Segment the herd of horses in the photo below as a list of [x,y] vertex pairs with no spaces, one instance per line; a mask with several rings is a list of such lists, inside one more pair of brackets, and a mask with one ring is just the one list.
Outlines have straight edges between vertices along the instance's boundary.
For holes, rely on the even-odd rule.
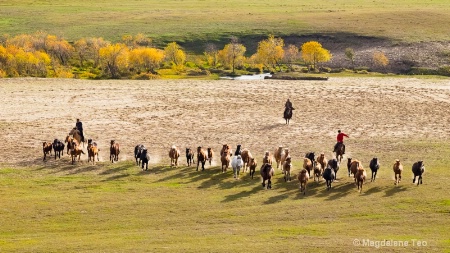
[[[322,152],[316,159],[314,152],[308,152],[303,159],[303,164],[302,169],[297,177],[300,185],[300,192],[306,195],[306,185],[312,176],[313,180],[319,182],[321,177],[325,180],[327,190],[331,189],[333,181],[337,180],[337,173],[343,158],[343,145],[338,145],[335,151],[337,157],[329,160],[328,161]],[[275,173],[275,168],[282,170],[285,181],[291,181],[292,158],[288,149],[280,146],[272,153],[266,150],[260,169],[260,174],[262,178],[262,186],[268,189],[272,189],[272,182],[271,180]],[[239,179],[241,168],[245,174],[248,168],[251,178],[253,179],[257,166],[257,162],[248,149],[243,149],[238,145],[233,155],[231,148],[228,144],[223,144],[222,148],[219,153],[222,173],[226,172],[230,165],[233,169],[234,178]],[[67,143],[67,154],[71,156],[71,160],[72,164],[81,159],[81,154],[85,154],[81,146],[84,142],[79,131],[75,127],[66,137],[64,142],[56,139],[52,142],[43,142],[43,150],[44,156],[43,160],[54,151],[55,160],[63,155],[65,147],[65,143]],[[208,161],[211,166],[214,155],[212,148],[205,149],[199,145],[196,150],[196,155],[193,149],[186,147],[185,154],[188,167],[194,164],[197,158],[197,164],[196,169],[198,172],[200,165],[203,172]],[[366,171],[360,161],[356,159],[348,158],[347,163],[348,176],[353,175],[354,181],[359,192],[362,192],[362,186],[366,179],[367,175]],[[148,170],[148,164],[150,160],[150,155],[146,147],[141,144],[135,145],[134,154],[137,166],[141,166],[142,170]],[[99,161],[99,149],[97,143],[92,141],[92,139],[88,139],[87,147],[88,157],[88,162],[95,164],[95,160]],[[422,184],[422,176],[425,170],[424,161],[418,161],[412,165],[412,171],[414,175],[413,183],[415,183],[417,178],[417,185]],[[110,140],[110,161],[113,163],[119,161],[120,145],[114,140]],[[177,146],[172,146],[169,151],[170,166],[178,166],[181,153]],[[393,165],[393,170],[395,177],[395,185],[398,185],[401,180],[403,166],[398,159]],[[375,181],[378,169],[380,168],[378,158],[374,157],[369,163],[369,167],[371,171],[371,181]],[[290,121],[287,119],[286,124]]]
[[[43,142],[43,150],[44,156],[43,160],[46,160],[47,155],[51,155],[53,149],[55,159],[59,158],[63,155],[65,147],[67,147],[67,155],[70,155],[71,159],[71,163],[73,164],[77,161],[79,162],[81,159],[81,154],[86,154],[83,150],[84,145],[85,141],[83,139],[78,129],[74,128],[69,133],[66,137],[64,142],[58,139],[54,139],[53,143],[51,142]],[[88,163],[92,162],[92,164],[95,164],[95,160],[99,161],[99,150],[97,143],[92,140],[93,139],[88,139],[87,145],[88,159]],[[114,141],[116,140],[111,140],[110,151],[110,161],[113,162],[118,161],[118,157],[120,152],[119,144]],[[83,147],[80,145],[83,144]]]

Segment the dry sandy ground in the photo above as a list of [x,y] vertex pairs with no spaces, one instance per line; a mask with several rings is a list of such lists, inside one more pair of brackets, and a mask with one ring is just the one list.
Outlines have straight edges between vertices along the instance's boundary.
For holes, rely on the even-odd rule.
[[[76,118],[80,118],[84,125],[86,138],[91,138],[99,144],[101,161],[109,161],[109,141],[114,138],[121,146],[120,160],[132,160],[134,145],[141,143],[148,147],[154,163],[168,161],[168,150],[174,144],[181,149],[183,159],[185,147],[212,147],[217,153],[223,143],[228,143],[234,148],[238,144],[250,149],[255,156],[262,158],[264,150],[273,150],[280,145],[290,148],[294,160],[298,160],[308,151],[325,152],[329,158],[338,128],[349,134],[351,138],[346,139],[348,155],[369,157],[384,145],[382,157],[391,160],[400,152],[409,153],[401,148],[402,143],[418,140],[448,140],[450,136],[450,81],[406,78],[331,78],[327,81],[291,81],[273,80],[245,81],[227,80],[215,81],[167,80],[149,81],[111,80],[98,81],[63,79],[0,79],[0,166],[21,166],[42,165],[42,141],[52,141],[56,138],[63,139],[75,124]],[[287,98],[291,99],[296,110],[289,126],[285,125],[282,115],[284,104]],[[82,162],[86,163],[87,155],[83,155]],[[406,153],[402,159],[409,159]],[[55,163],[51,159],[47,164]]]

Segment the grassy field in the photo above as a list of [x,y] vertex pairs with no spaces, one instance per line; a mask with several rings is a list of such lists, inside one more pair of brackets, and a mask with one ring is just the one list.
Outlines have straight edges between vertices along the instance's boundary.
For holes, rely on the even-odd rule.
[[[0,162],[0,252],[317,252],[373,252],[382,240],[407,242],[408,246],[380,246],[379,252],[450,252],[450,199],[448,194],[450,147],[448,127],[450,86],[446,80],[403,78],[333,78],[326,82],[265,80],[255,81],[225,81],[166,80],[150,81],[110,80],[97,81],[62,79],[1,79]],[[203,172],[187,166],[182,158],[179,167],[170,167],[167,155],[170,145],[177,144],[180,148],[195,145],[218,147],[225,142],[231,144],[240,143],[249,148],[260,164],[263,152],[281,143],[289,148],[294,161],[292,182],[284,182],[280,169],[276,171],[272,190],[262,189],[259,169],[254,180],[246,174],[236,181],[230,171],[222,175],[217,160]],[[326,191],[325,182],[309,182],[306,195],[300,194],[296,178],[301,168],[300,159],[307,150],[324,151],[329,159],[337,127],[342,127],[351,136],[347,141],[347,155],[361,160],[366,169],[371,158],[376,155],[382,165],[375,182],[366,181],[360,194],[342,164],[332,190]],[[86,134],[100,145],[101,161],[94,165],[88,165],[84,154],[80,163],[71,165],[66,154],[61,160],[42,162],[42,141],[61,136],[74,124],[74,115],[82,115]],[[143,171],[132,162],[132,147],[141,142],[150,148],[151,162],[149,171]],[[296,109],[292,123],[286,127],[280,116],[281,100],[289,95]],[[120,163],[107,163],[107,142],[114,137],[121,145]],[[412,184],[411,165],[418,160],[424,160],[426,167],[422,185]],[[404,167],[403,179],[398,186],[394,185],[392,164],[397,158],[402,160]],[[333,111],[339,104],[342,108],[338,115]],[[374,245],[364,245],[369,239]]]
[[208,0],[169,0],[165,1],[145,0],[121,1],[117,0],[99,1],[73,1],[13,0],[9,1],[0,1],[0,33],[14,35],[42,30],[61,36],[72,41],[84,37],[100,37],[117,42],[123,34],[133,34],[142,33],[151,37],[160,42],[165,41],[194,42],[203,41],[220,41],[235,35],[244,39],[248,36],[266,36],[271,33],[278,36],[291,35],[348,33],[368,36],[387,37],[394,40],[411,41],[430,41],[449,40],[448,25],[450,21],[450,2],[445,0],[408,0],[390,1],[386,0],[366,1],[350,1],[346,0],[326,1],[305,0],[267,1],[248,0],[244,2],[237,0],[218,1]]
[[[449,234],[450,221],[448,217],[450,210],[450,201],[446,190],[450,174],[445,165],[450,161],[447,156],[439,156],[437,160],[428,163],[423,185],[417,186],[412,184],[410,166],[406,166],[403,180],[399,186],[394,186],[390,164],[382,165],[376,182],[367,182],[361,194],[357,192],[352,180],[342,172],[330,191],[326,191],[323,180],[319,183],[310,182],[305,196],[299,193],[297,180],[284,183],[281,172],[277,171],[272,190],[264,190],[261,186],[259,176],[252,180],[247,174],[239,180],[232,179],[231,172],[222,175],[219,167],[212,167],[203,172],[196,172],[194,167],[181,166],[177,168],[154,164],[149,171],[142,171],[130,161],[112,165],[103,162],[95,166],[73,166],[64,161],[52,165],[0,169],[1,226],[0,233],[0,251],[5,252],[266,252],[270,251],[289,252],[352,252],[371,252],[377,248],[366,246],[353,246],[354,239],[375,241],[390,240],[407,241],[410,245],[402,247],[380,247],[381,252],[415,251],[420,252],[447,252],[450,247]],[[429,153],[450,153],[449,143],[436,143],[431,147],[425,142],[408,143],[413,150],[420,146],[426,146]],[[295,162],[294,178],[301,164]],[[418,241],[425,241],[426,246],[417,246]]]

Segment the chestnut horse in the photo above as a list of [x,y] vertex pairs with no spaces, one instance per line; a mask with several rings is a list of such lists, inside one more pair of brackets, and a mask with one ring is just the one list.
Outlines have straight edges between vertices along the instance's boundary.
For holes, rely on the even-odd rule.
[[70,133],[68,134],[73,136],[73,139],[77,140],[78,144],[81,144],[83,141],[83,148],[84,146],[84,140],[82,140],[81,134],[79,130],[77,128],[73,128],[70,132]]
[[196,170],[198,171],[199,164],[201,163],[202,165],[202,171],[205,170],[205,164],[208,158],[206,151],[200,146],[198,147],[197,148],[197,168]]
[[81,154],[85,154],[81,148],[79,144],[75,138],[74,140],[72,140],[71,148],[70,152],[72,164],[74,164],[77,156],[78,158],[78,162],[80,161],[81,155]]
[[274,170],[271,164],[266,163],[264,164],[263,164],[260,170],[261,175],[263,180],[262,184],[263,188],[266,187],[265,181],[267,180],[267,189],[271,189],[272,188],[271,185],[272,185],[271,178],[272,178],[274,174]]
[[169,156],[171,160],[171,166],[178,166],[178,159],[180,155],[180,151],[179,150],[176,146],[172,146],[169,152]]
[[118,157],[120,152],[119,144],[114,141],[116,140],[111,140],[110,145],[110,160],[113,164],[115,162],[113,161],[118,161]]

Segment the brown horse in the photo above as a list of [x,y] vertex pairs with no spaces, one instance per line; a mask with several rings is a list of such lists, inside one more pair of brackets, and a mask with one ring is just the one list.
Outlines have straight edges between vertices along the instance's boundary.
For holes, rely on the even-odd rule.
[[261,175],[263,180],[262,184],[263,188],[266,187],[265,181],[267,180],[267,189],[271,189],[272,187],[271,188],[272,182],[271,184],[271,179],[274,175],[274,170],[271,164],[265,163],[267,164],[263,164],[260,170]]
[[338,162],[340,163],[342,161],[344,152],[344,147],[342,143],[339,143],[336,148],[335,153],[336,151],[336,160],[340,161]]
[[257,164],[257,163],[254,158],[251,158],[249,165],[249,169],[250,167],[249,171],[252,178],[253,179],[254,174],[256,170]]
[[317,162],[317,164],[316,162],[314,166],[313,177],[314,182],[315,180],[316,176],[318,180],[316,181],[319,182],[320,180],[321,175],[322,177],[323,171],[321,163]]
[[180,151],[179,150],[176,146],[172,146],[170,150],[169,151],[169,156],[171,160],[171,166],[178,166],[178,159],[180,155]]
[[115,142],[115,140],[111,140],[110,145],[110,160],[113,164],[115,162],[113,161],[118,161],[118,157],[120,152],[120,148],[118,143]]
[[250,161],[253,157],[249,150],[248,149],[244,149],[241,153],[241,157],[244,164],[243,165],[243,172],[245,173],[247,169],[248,166],[249,168],[249,165]]
[[198,171],[199,164],[201,163],[202,165],[202,171],[205,170],[205,164],[208,158],[206,151],[200,146],[198,147],[197,148],[197,168],[196,170]]
[[231,154],[227,149],[223,152],[220,153],[222,153],[221,156],[221,163],[222,173],[226,172],[230,164],[230,158]]
[[46,155],[49,154],[51,155],[52,149],[52,143],[50,142],[43,142],[43,150],[44,156],[43,161],[47,160],[46,159]]
[[210,166],[211,166],[213,155],[214,157],[214,153],[212,149],[212,148],[207,148],[208,159]]
[[284,177],[285,182],[289,180],[290,182],[291,180],[291,172],[292,166],[291,157],[289,156],[287,157],[286,157],[284,162],[282,166]]
[[300,192],[303,192],[304,196],[306,192],[306,185],[308,181],[310,176],[309,175],[308,171],[305,169],[304,169],[299,173],[298,178],[298,179],[300,183]]
[[398,184],[401,180],[401,176],[403,169],[403,167],[401,163],[400,164],[400,160],[397,159],[393,166],[393,170],[395,175],[395,183],[393,184],[397,185],[398,185]]
[[87,148],[88,154],[88,164],[92,158],[92,162],[95,166],[95,156],[97,156],[97,160],[99,161],[99,156],[98,154],[99,150],[96,142],[92,142],[92,139],[88,139],[88,144]]
[[67,135],[65,139],[65,143],[67,143],[67,154],[69,155],[70,150],[73,148],[72,143],[74,139],[72,135]]
[[76,139],[72,140],[71,148],[70,152],[72,164],[74,164],[75,161],[78,156],[78,162],[79,162],[81,158],[81,154],[85,154],[78,143]]
[[83,148],[84,146],[84,140],[83,140],[80,132],[77,128],[73,128],[70,132],[69,135],[73,136],[73,139],[77,140],[80,145],[83,141]]
[[281,164],[282,166],[281,162],[281,159],[284,155],[284,151],[282,146],[279,146],[277,150],[276,148],[274,152],[274,156],[277,166],[278,169]]
[[365,169],[359,164],[361,162],[357,162],[358,164],[358,169],[355,176],[356,184],[358,189],[360,193],[362,192],[362,188],[363,184],[364,183],[367,176],[366,173]]
[[303,158],[304,160],[303,164],[303,168],[307,170],[308,174],[309,177],[311,175],[311,171],[313,171],[313,162],[308,158]]
[[269,151],[265,151],[265,156],[263,158],[263,164],[268,163],[272,165],[273,161],[272,156],[271,156]]

